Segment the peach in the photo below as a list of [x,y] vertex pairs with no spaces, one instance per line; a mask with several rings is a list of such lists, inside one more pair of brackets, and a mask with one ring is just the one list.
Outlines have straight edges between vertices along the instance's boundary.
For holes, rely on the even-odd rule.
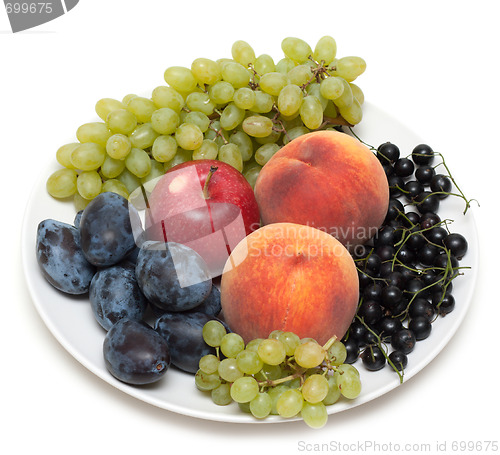
[[362,244],[375,235],[385,219],[389,201],[389,190],[387,178],[381,164],[372,151],[358,140],[344,133],[333,131],[319,131],[306,134],[291,141],[276,153],[261,170],[255,185],[255,193],[263,224],[286,222],[308,225],[325,231],[333,235],[348,248]]
[[353,259],[345,247],[332,236],[313,227],[291,223],[276,223],[261,227],[238,243],[225,265],[221,279],[221,294],[222,314],[229,327],[247,342],[255,338],[267,338],[272,330],[292,331],[301,337],[310,337],[323,344],[332,336],[343,337],[353,320],[357,307],[359,296],[358,274]]

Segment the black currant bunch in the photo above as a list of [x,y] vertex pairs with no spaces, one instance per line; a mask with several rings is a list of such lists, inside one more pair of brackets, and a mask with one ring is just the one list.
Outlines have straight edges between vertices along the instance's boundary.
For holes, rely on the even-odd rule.
[[[353,363],[359,358],[367,369],[373,371],[379,370],[388,364],[402,377],[408,362],[408,355],[414,350],[416,343],[430,336],[434,320],[453,311],[455,304],[453,293],[453,280],[461,274],[460,262],[467,252],[468,244],[464,236],[449,230],[450,220],[442,220],[439,214],[440,203],[450,195],[461,196],[469,204],[449,172],[441,154],[437,154],[426,144],[417,145],[409,156],[402,157],[397,145],[387,142],[376,148],[376,154],[386,173],[390,190],[390,200],[386,217],[377,234],[366,244],[355,249],[352,254],[358,269],[360,292],[360,300],[356,316],[343,340],[348,354],[346,363]],[[436,169],[442,164],[447,173],[437,173]],[[441,162],[435,163],[437,157],[441,157]]]

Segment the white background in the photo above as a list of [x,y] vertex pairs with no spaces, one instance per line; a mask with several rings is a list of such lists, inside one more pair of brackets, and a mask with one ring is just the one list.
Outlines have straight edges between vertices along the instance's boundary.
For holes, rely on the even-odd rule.
[[[498,379],[498,225],[492,218],[496,208],[499,143],[498,20],[494,1],[428,1],[410,2],[392,1],[223,1],[83,0],[65,16],[26,32],[12,34],[4,10],[0,7],[0,140],[2,195],[5,205],[2,219],[0,366],[2,427],[0,441],[1,452],[12,454],[49,450],[51,454],[74,453],[170,453],[174,450],[200,449],[195,453],[298,453],[305,444],[375,442],[379,444],[430,443],[434,453],[438,442],[447,442],[445,453],[451,453],[452,440],[487,441],[499,439],[498,423],[493,420],[499,406]],[[102,97],[122,98],[126,93],[147,91],[163,83],[163,71],[170,65],[189,65],[195,57],[219,58],[229,56],[231,45],[237,39],[247,40],[257,52],[281,58],[280,41],[287,36],[300,36],[312,45],[325,34],[336,38],[339,54],[364,56],[369,68],[359,81],[368,101],[389,112],[446,155],[448,164],[467,195],[478,199],[481,207],[473,206],[481,243],[479,276],[470,311],[453,339],[431,364],[401,387],[366,405],[331,416],[326,427],[313,431],[300,422],[266,425],[223,424],[182,416],[147,405],[122,393],[87,371],[62,348],[40,319],[26,289],[20,254],[20,233],[25,206],[34,182],[54,157],[58,147],[72,138],[79,125],[95,118],[94,105]]]

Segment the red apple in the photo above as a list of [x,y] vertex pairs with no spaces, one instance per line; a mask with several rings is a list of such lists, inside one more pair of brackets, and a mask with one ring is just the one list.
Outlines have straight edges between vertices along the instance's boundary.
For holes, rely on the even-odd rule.
[[149,209],[146,216],[147,239],[177,242],[195,250],[208,264],[212,277],[219,276],[230,253],[241,240],[260,226],[260,216],[253,190],[242,174],[233,167],[223,162],[214,160],[197,160],[180,164],[167,171],[165,175],[161,177],[148,198]]

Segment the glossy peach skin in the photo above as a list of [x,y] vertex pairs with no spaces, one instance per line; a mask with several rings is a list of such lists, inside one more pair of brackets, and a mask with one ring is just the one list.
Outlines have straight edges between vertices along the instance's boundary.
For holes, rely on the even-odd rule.
[[256,338],[266,338],[272,330],[292,331],[301,337],[310,337],[323,344],[335,334],[339,339],[346,333],[356,312],[359,295],[358,275],[353,259],[344,246],[330,235],[311,227],[289,223],[277,223],[262,227],[249,235],[236,246],[226,264],[221,279],[221,292],[222,314],[231,329],[242,336],[246,342]]
[[262,224],[289,222],[312,226],[332,234],[342,243],[349,247],[364,243],[375,234],[383,222],[388,208],[389,192],[387,177],[379,161],[371,150],[356,139],[344,133],[333,131],[320,131],[306,134],[295,139],[278,151],[262,169],[255,184],[255,196],[260,209]]

